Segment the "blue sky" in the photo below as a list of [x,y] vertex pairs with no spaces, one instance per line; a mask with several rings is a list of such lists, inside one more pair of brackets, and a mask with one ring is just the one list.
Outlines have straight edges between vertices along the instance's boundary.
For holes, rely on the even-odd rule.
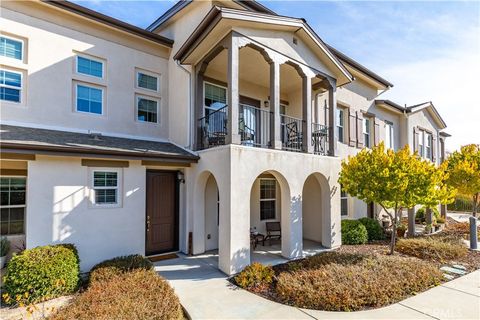
[[[447,131],[453,135],[447,143],[447,148],[453,150],[466,143],[480,143],[480,1],[291,1],[259,1],[264,5],[282,15],[305,18],[323,40],[394,83],[395,87],[380,97],[391,99],[402,105],[410,105],[431,100],[437,108],[448,125]],[[146,27],[177,1],[74,1],[82,5],[140,27]]]

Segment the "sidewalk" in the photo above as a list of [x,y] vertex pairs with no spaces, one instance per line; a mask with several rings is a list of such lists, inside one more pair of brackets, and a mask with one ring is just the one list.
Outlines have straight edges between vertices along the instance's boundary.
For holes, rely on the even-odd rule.
[[210,257],[200,256],[190,257],[181,254],[178,258],[155,263],[155,270],[172,284],[182,303],[192,319],[476,319],[480,319],[480,269],[474,272],[392,305],[379,309],[356,312],[330,312],[302,309],[279,304],[238,288],[229,283],[226,276],[216,268]]

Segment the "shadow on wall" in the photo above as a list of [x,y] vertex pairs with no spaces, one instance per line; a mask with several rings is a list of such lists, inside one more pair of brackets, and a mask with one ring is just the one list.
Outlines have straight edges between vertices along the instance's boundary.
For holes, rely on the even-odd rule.
[[231,265],[236,267],[235,268],[234,273],[237,273],[243,270],[246,266],[250,264],[250,248],[242,248],[242,249],[235,251],[231,259]]

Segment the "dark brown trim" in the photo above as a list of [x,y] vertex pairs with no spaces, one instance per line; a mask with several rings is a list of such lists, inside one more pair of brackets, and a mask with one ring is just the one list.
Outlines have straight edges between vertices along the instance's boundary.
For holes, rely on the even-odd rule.
[[35,154],[63,155],[68,156],[89,157],[93,156],[97,157],[104,156],[116,156],[124,158],[141,160],[146,159],[160,160],[168,159],[172,159],[180,161],[184,161],[188,163],[193,162],[198,162],[199,157],[194,155],[190,156],[164,154],[146,153],[122,151],[90,149],[88,148],[66,147],[58,146],[30,145],[11,143],[2,143],[1,150],[5,150],[7,152],[22,150],[23,151],[30,151]]
[[93,167],[101,167],[120,168],[128,168],[129,166],[129,161],[122,161],[108,160],[88,159],[83,159],[81,160],[81,164],[82,166]]
[[2,152],[4,151],[0,152],[0,159],[5,160],[34,160],[36,159],[35,154],[30,154],[16,153]]
[[174,41],[165,37],[159,35],[116,19],[68,1],[60,0],[41,0],[45,3],[56,7],[79,15],[84,17],[107,25],[121,30],[151,41],[161,44],[167,47],[172,48]]
[[205,76],[203,77],[204,81],[202,82],[209,82],[213,84],[227,88],[228,88],[228,84],[225,82],[212,78]]
[[146,160],[142,160],[141,163],[142,166],[158,166],[177,167],[190,167],[190,163],[182,162],[174,162],[162,161]]
[[[280,99],[280,104],[287,106],[289,106],[289,102],[285,100]],[[267,97],[268,101],[270,101],[270,96]]]
[[27,176],[27,170],[25,169],[5,169],[1,168],[0,171],[0,175],[3,176]]

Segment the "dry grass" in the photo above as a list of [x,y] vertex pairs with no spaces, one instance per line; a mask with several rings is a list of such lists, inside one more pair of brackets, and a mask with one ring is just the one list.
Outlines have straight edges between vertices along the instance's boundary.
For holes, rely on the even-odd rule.
[[442,279],[442,274],[434,265],[412,258],[393,256],[354,254],[332,252],[321,254],[290,265],[290,271],[283,271],[278,274],[274,290],[277,299],[284,303],[304,308],[334,311],[351,311],[384,306],[395,302],[439,284]]
[[396,251],[411,256],[426,260],[431,260],[441,262],[445,262],[464,257],[468,254],[468,250],[466,246],[453,238],[414,238],[410,239],[400,239],[396,245]]
[[140,269],[126,273],[114,275],[108,280],[93,283],[86,291],[78,296],[72,304],[54,314],[50,319],[59,320],[88,319],[107,320],[114,319],[182,319],[183,317],[181,306],[178,299],[173,290],[165,280],[157,275],[154,271]]

